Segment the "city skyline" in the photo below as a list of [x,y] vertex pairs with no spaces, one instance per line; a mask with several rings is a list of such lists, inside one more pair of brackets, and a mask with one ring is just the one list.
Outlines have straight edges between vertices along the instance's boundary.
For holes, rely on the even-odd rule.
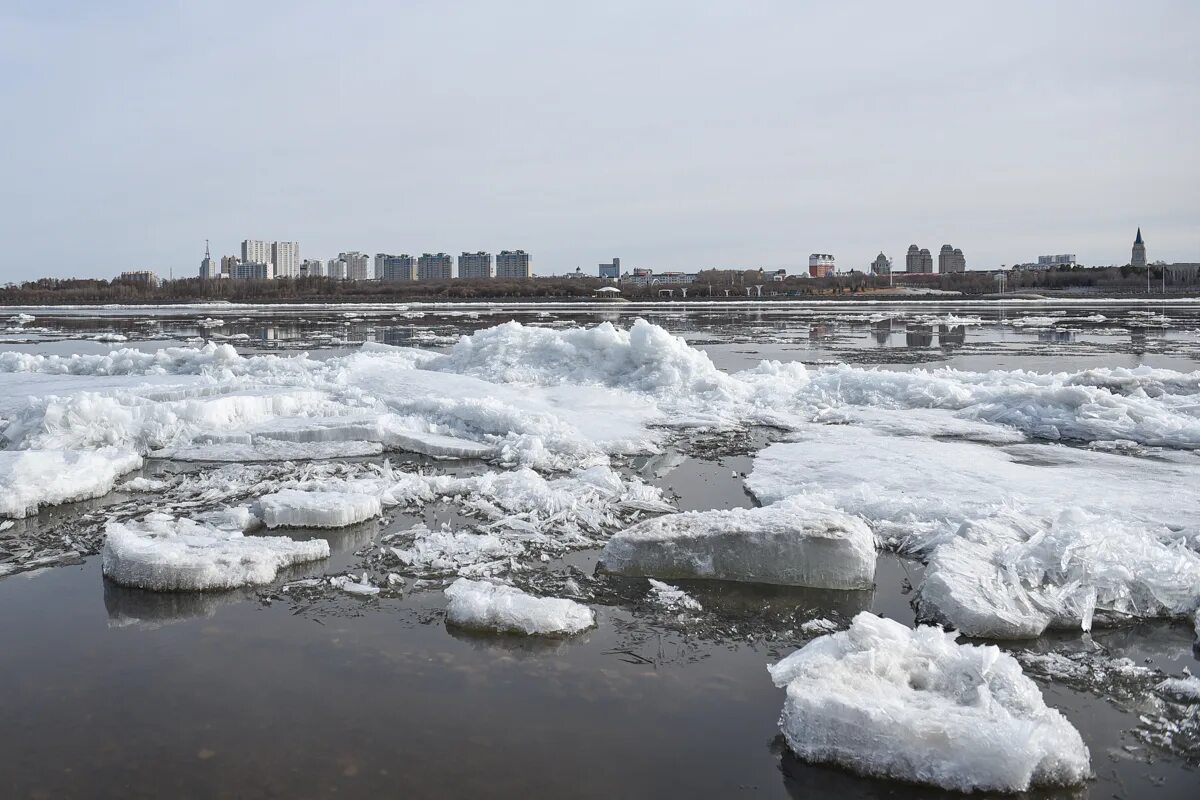
[[[1200,156],[1190,142],[1200,138],[1199,53],[1192,42],[1200,7],[1186,2],[1012,4],[1001,15],[986,7],[933,3],[921,15],[891,3],[842,8],[619,3],[569,10],[547,3],[500,7],[289,6],[186,3],[170,6],[135,1],[118,9],[81,3],[68,15],[28,3],[0,11],[8,67],[0,79],[17,124],[8,131],[13,159],[0,202],[12,255],[0,269],[0,282],[38,275],[103,277],[142,267],[177,276],[196,272],[198,241],[240,242],[248,227],[296,241],[325,259],[349,247],[384,254],[410,242],[474,251],[480,242],[518,242],[537,254],[535,274],[562,274],[618,253],[629,263],[662,269],[755,266],[799,269],[810,251],[834,253],[840,265],[866,268],[881,248],[899,264],[909,242],[962,247],[973,271],[1069,249],[1086,265],[1126,262],[1130,229],[1140,225],[1153,240],[1151,260],[1196,261],[1200,252]],[[219,124],[259,112],[263,98],[296,111],[261,125]],[[357,43],[334,64],[297,57],[340,39]],[[451,63],[431,56],[452,40],[465,56]],[[372,123],[346,126],[347,114],[367,109]],[[265,44],[251,32],[272,26],[280,31]],[[407,31],[412,47],[394,48],[395,30]]]

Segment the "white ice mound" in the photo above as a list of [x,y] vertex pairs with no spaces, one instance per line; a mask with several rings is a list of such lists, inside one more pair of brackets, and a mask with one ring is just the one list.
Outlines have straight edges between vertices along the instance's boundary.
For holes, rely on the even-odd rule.
[[564,383],[605,385],[653,393],[683,390],[696,391],[730,381],[729,377],[719,371],[703,351],[688,346],[684,340],[651,323],[637,319],[627,332],[606,322],[593,327],[553,330],[510,322],[462,337],[442,360],[433,362],[431,369],[470,375],[497,382],[548,385]]
[[347,526],[379,516],[383,512],[379,497],[367,494],[337,491],[307,491],[286,489],[260,497],[258,501],[262,520],[269,528],[284,527],[334,528]]
[[274,580],[279,569],[328,557],[330,548],[325,540],[295,541],[285,537],[255,537],[161,514],[152,514],[140,523],[108,522],[102,557],[103,574],[121,585],[156,591],[186,591],[225,590],[247,585],[262,585]]
[[113,447],[103,447],[92,451],[40,450],[0,451],[0,517],[23,517],[37,513],[40,507],[100,497],[110,492],[120,475],[141,467],[143,458],[135,452]]
[[768,669],[775,684],[788,690],[780,725],[790,749],[806,760],[837,764],[862,774],[923,783],[960,791],[1023,791],[1036,786],[1067,786],[1081,783],[1090,775],[1089,752],[1077,730],[1056,710],[1047,707],[1037,686],[1023,673],[1017,661],[994,646],[972,646],[955,643],[955,635],[929,625],[912,630],[864,611],[856,616],[848,630],[820,637]]
[[586,606],[567,599],[534,597],[514,587],[459,578],[444,591],[450,602],[447,607],[447,622],[464,627],[498,632],[528,635],[573,635],[595,625],[594,612]]
[[646,520],[616,534],[606,544],[599,560],[607,571],[617,574],[666,578],[704,578],[833,589],[863,589],[872,587],[876,560],[873,534],[863,521],[822,503],[792,499],[760,508],[680,513]]

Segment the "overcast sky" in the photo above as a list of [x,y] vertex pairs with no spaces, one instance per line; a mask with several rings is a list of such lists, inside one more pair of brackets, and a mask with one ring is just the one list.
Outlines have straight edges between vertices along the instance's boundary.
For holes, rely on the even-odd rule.
[[329,257],[342,250],[402,252],[527,249],[539,274],[561,273],[619,256],[625,266],[692,270],[709,267],[804,267],[810,251],[833,252],[842,268],[866,266],[881,249],[901,264],[907,245],[962,247],[970,268],[987,268],[1072,251],[1086,264],[1126,263],[1136,226],[1142,226],[1150,260],[1200,261],[1200,2],[815,3],[787,2],[181,2],[8,0],[0,4],[0,95],[5,113],[0,181],[1,281],[48,275],[113,276],[122,269],[147,268],[177,276],[195,274],[207,237],[216,255],[235,253],[242,238],[299,240],[302,257]]

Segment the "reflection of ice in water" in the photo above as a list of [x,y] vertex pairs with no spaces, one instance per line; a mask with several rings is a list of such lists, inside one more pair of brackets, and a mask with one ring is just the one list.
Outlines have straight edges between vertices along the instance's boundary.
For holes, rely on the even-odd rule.
[[217,592],[158,592],[124,587],[108,579],[103,579],[103,598],[109,621],[109,627],[138,627],[155,628],[188,620],[212,618],[222,606],[254,599],[254,591],[246,588]]

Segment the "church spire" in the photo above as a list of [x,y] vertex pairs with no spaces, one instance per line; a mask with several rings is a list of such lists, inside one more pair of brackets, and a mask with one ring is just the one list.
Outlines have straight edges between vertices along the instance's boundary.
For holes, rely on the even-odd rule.
[[1140,229],[1140,225],[1137,230],[1137,236],[1136,234],[1135,244],[1143,244],[1142,235]]

